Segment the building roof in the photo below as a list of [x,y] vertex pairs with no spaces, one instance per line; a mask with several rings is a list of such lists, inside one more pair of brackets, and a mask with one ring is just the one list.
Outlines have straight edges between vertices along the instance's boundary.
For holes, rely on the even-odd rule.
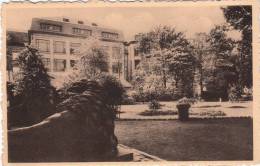
[[21,47],[25,46],[26,45],[24,44],[29,42],[28,33],[24,32],[15,31],[7,30],[6,35],[7,35],[6,40],[7,38],[7,45],[10,46],[21,46]]
[[[123,41],[124,39],[124,37],[122,31],[121,31],[103,26],[99,26],[98,24],[85,21],[77,20],[80,21],[81,21],[81,23],[77,22],[74,20],[66,18],[58,17],[52,17],[50,18],[33,18],[32,21],[30,32],[36,32],[40,33],[41,32],[45,32],[46,34],[46,31],[43,31],[40,26],[41,23],[50,24],[61,26],[62,26],[62,31],[60,32],[48,32],[58,35],[67,35],[71,36],[80,37],[80,35],[74,34],[72,32],[72,28],[88,29],[94,32],[99,32],[100,35],[102,31],[103,32],[115,33],[119,35],[118,41]],[[88,36],[81,35],[81,37],[86,37]],[[64,19],[67,19],[65,22]]]

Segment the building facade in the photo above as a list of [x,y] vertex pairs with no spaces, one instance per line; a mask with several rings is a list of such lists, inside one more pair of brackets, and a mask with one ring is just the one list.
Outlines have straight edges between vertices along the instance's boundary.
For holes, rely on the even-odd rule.
[[126,74],[127,70],[125,68],[127,60],[124,51],[124,37],[122,32],[117,30],[100,26],[94,23],[85,22],[81,21],[77,21],[71,20],[67,18],[33,18],[32,21],[31,27],[29,31],[29,38],[30,44],[37,48],[43,57],[43,61],[50,74],[55,78],[53,83],[58,86],[62,82],[64,77],[74,68],[76,63],[80,60],[80,55],[84,54],[84,49],[88,47],[93,41],[93,40],[98,41],[99,46],[102,47],[108,57],[107,56],[109,67],[109,73],[113,75],[123,82],[123,84],[126,83]]
[[27,46],[29,41],[28,38],[28,33],[26,32],[22,32],[14,30],[8,30],[6,33],[6,46],[7,44],[6,50],[7,64],[6,68],[7,72],[7,81],[13,82],[16,78],[14,77],[16,77],[14,73],[15,73],[19,70],[18,67],[17,61],[16,59],[21,51],[26,48],[26,44]]

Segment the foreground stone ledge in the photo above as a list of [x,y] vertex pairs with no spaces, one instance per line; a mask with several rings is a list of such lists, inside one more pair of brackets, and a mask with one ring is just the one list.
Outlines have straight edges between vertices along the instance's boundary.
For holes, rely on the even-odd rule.
[[[164,160],[158,157],[151,155],[139,150],[132,148],[129,147],[121,144],[118,144],[118,149],[120,154],[120,151],[125,153],[132,154],[132,161],[135,162],[152,161],[167,161],[165,160]],[[125,160],[120,160],[123,161],[127,161]]]

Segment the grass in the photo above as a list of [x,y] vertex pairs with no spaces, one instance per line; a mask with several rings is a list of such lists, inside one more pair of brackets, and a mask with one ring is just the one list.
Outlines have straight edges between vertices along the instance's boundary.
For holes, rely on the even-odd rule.
[[116,121],[116,134],[119,140],[119,143],[126,145],[170,161],[189,161],[194,160],[198,161],[211,160],[252,160],[253,143],[252,130],[252,118],[233,118],[231,119],[206,119],[192,120],[185,122],[181,122],[177,120],[165,121],[154,121],[150,120],[144,121]]
[[[165,110],[159,109],[161,110],[146,110],[142,112],[139,113],[139,115],[146,116],[155,116],[172,115],[178,115],[178,111],[172,110]],[[196,115],[202,117],[215,117],[220,116],[222,117],[227,115],[222,111],[218,110],[219,111],[213,110],[205,110],[201,112],[191,112],[188,114],[192,115]]]
[[221,105],[203,105],[205,106],[200,106],[194,108],[210,108],[221,107]]
[[197,115],[201,117],[206,117],[204,116],[208,117],[212,117],[221,116],[221,117],[226,116],[226,113],[223,112],[218,110],[219,111],[211,110],[209,111],[205,111],[197,113],[191,112],[190,111],[190,115]]
[[229,107],[227,108],[246,108],[248,107],[240,106],[231,106]]
[[140,113],[139,114],[139,115],[146,116],[151,116],[166,115],[176,115],[179,113],[176,111],[168,110],[164,111],[160,110],[146,110]]

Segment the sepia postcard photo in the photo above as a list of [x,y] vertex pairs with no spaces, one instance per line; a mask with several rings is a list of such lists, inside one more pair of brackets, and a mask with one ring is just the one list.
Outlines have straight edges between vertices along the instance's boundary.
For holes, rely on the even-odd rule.
[[64,165],[61,163],[80,164],[103,163],[114,164],[138,162],[155,164],[187,161],[187,165],[203,161],[211,165],[219,162],[225,165],[252,164],[259,160],[256,139],[257,116],[255,81],[254,65],[259,59],[256,54],[255,40],[260,26],[255,21],[257,8],[253,1],[219,2],[147,3],[111,3],[107,2],[87,3],[11,3],[2,5],[2,64],[4,99],[2,103],[4,140],[4,165],[29,164],[40,164],[45,165],[53,163]]

